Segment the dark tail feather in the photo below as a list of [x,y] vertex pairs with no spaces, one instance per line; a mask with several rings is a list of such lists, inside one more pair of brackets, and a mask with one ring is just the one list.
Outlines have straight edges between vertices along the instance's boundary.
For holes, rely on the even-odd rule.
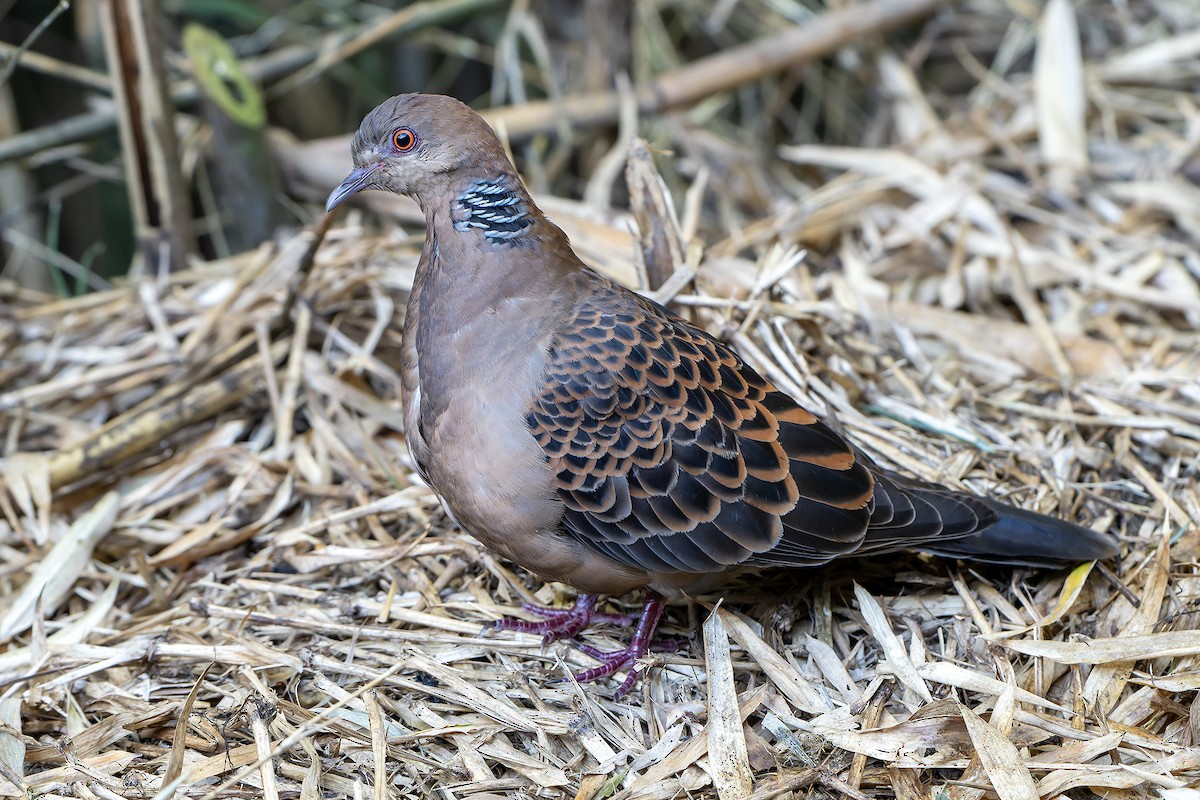
[[920,549],[935,555],[1017,566],[1044,567],[1064,567],[1095,559],[1103,559],[1116,555],[1119,549],[1115,540],[1108,535],[1072,523],[979,497],[997,516],[997,520],[973,535],[947,541],[921,543]]

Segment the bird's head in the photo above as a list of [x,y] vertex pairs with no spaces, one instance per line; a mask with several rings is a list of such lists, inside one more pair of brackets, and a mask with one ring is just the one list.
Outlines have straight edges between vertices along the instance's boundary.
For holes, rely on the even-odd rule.
[[351,196],[363,190],[375,189],[410,195],[420,201],[425,193],[435,190],[447,175],[477,166],[493,166],[499,157],[503,169],[512,169],[494,132],[481,117],[460,101],[442,95],[404,94],[387,99],[365,117],[353,139],[352,154],[355,167],[327,199],[326,212],[331,211]]

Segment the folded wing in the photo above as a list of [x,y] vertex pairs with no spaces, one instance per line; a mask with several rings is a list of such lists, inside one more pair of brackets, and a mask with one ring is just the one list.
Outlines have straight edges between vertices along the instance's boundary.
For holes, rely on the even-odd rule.
[[722,344],[649,300],[601,284],[589,300],[580,303],[555,343],[548,372],[526,420],[556,475],[558,492],[566,505],[565,526],[567,533],[617,561],[657,572],[711,573],[738,564],[803,566],[821,564],[862,547],[874,509],[875,479],[862,460],[842,438],[761,377]]

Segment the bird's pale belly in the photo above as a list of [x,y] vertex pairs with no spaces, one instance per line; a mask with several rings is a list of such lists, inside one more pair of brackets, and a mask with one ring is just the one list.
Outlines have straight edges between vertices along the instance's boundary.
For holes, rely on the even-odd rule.
[[550,474],[537,443],[525,429],[497,423],[501,416],[514,413],[511,394],[502,390],[475,393],[455,392],[437,416],[419,408],[420,395],[409,419],[420,420],[409,440],[414,459],[454,520],[486,546],[535,571],[564,568],[572,558],[568,547],[555,545],[561,513]]
[[[488,548],[548,580],[561,581],[593,593],[621,593],[646,584],[646,573],[615,563],[561,533],[562,504],[542,452],[530,433],[522,428],[515,437],[513,428],[490,424],[492,415],[505,412],[480,398],[463,395],[456,397],[436,420],[427,419],[418,429],[425,435],[410,436],[410,446],[424,476],[442,499],[443,505],[454,521]],[[477,425],[464,424],[467,419],[480,420]],[[413,408],[414,418],[420,415],[420,408]]]

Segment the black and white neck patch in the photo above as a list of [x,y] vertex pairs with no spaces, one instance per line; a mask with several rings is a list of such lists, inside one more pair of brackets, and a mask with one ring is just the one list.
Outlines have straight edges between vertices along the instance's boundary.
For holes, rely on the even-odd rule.
[[488,241],[496,243],[510,243],[534,223],[525,195],[511,188],[506,177],[476,181],[455,200],[453,210],[454,228],[463,232],[473,228],[481,231]]

